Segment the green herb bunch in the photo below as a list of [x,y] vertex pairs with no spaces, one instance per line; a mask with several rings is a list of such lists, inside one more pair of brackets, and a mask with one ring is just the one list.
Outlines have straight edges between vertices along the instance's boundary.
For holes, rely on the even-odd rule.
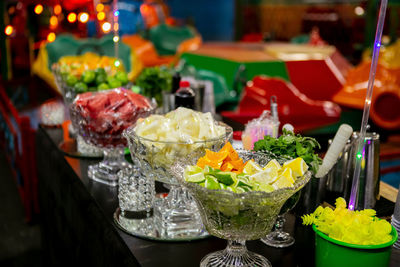
[[319,143],[313,138],[309,137],[304,137],[299,134],[295,135],[293,132],[283,129],[283,134],[278,138],[274,138],[270,136],[264,136],[264,139],[258,141],[254,143],[254,151],[267,151],[277,156],[287,156],[293,158],[301,157],[309,166],[314,175],[318,170],[319,165],[322,163],[322,159],[314,151],[321,148]]
[[136,81],[136,85],[140,87],[142,91],[142,94],[150,98],[154,97],[156,100],[159,107],[162,103],[162,91],[171,91],[172,81],[172,75],[169,70],[165,68],[155,67],[145,68],[138,77]]

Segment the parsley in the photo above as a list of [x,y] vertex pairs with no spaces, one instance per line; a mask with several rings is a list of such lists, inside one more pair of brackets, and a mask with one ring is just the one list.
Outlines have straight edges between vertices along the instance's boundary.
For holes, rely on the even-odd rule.
[[309,166],[314,174],[318,171],[318,167],[322,162],[322,160],[314,151],[321,148],[319,143],[313,138],[309,137],[303,137],[299,134],[295,135],[293,132],[283,129],[283,134],[278,138],[274,138],[270,136],[264,136],[264,139],[258,141],[254,143],[254,151],[268,151],[272,153],[277,156],[288,156],[292,158],[301,157]]

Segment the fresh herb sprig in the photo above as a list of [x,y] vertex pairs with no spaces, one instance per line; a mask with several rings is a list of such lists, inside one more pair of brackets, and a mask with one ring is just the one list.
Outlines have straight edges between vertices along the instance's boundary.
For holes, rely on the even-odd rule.
[[283,129],[283,134],[278,138],[274,138],[270,136],[265,136],[264,139],[258,141],[254,143],[254,151],[267,151],[277,156],[288,156],[293,158],[300,157],[308,164],[314,174],[318,171],[318,166],[322,163],[322,159],[314,151],[321,148],[319,143],[313,138],[309,137],[304,137],[299,134],[295,135],[292,131],[288,131],[285,129]]

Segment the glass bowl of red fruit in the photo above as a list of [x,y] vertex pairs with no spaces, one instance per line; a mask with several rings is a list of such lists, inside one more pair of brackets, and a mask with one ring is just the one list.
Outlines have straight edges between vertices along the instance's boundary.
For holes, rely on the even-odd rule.
[[123,88],[96,92],[88,92],[77,96],[70,107],[70,112],[72,124],[78,131],[85,141],[98,147],[103,149],[104,157],[103,161],[97,164],[89,166],[88,173],[89,178],[99,182],[113,186],[118,185],[118,178],[117,173],[128,165],[124,158],[124,148],[127,146],[126,139],[121,135],[124,130],[135,123],[137,119],[146,117],[155,111],[156,105],[144,96]]

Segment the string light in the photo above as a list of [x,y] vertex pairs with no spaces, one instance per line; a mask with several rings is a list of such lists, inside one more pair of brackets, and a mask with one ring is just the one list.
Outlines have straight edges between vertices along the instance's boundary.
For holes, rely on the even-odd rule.
[[105,22],[102,26],[102,29],[104,33],[108,33],[111,29],[111,24],[109,22]]
[[57,27],[58,23],[58,20],[56,16],[51,16],[50,19],[50,27],[54,28]]
[[97,15],[97,19],[100,21],[104,20],[105,18],[105,13],[103,12],[99,12]]
[[9,25],[7,26],[6,26],[4,31],[6,35],[10,36],[13,32],[14,31],[13,26]]
[[43,6],[40,4],[39,4],[35,6],[34,11],[35,13],[39,15],[40,14],[43,12]]
[[53,42],[56,38],[56,37],[55,33],[52,32],[48,34],[47,39],[48,42]]
[[82,23],[86,23],[88,21],[89,17],[88,13],[84,12],[83,13],[79,13],[78,18],[78,20]]
[[96,8],[97,12],[100,12],[104,10],[104,5],[100,3],[101,4],[97,4]]
[[114,36],[113,39],[113,40],[115,43],[119,41],[119,37],[118,36]]
[[119,25],[120,24],[116,23],[114,25],[114,31],[118,31],[119,29]]
[[74,23],[76,21],[76,17],[77,17],[75,13],[71,12],[73,13],[69,13],[67,17],[67,19],[70,23]]
[[59,15],[62,11],[62,9],[61,5],[58,4],[54,6],[54,10],[53,10],[55,15]]

